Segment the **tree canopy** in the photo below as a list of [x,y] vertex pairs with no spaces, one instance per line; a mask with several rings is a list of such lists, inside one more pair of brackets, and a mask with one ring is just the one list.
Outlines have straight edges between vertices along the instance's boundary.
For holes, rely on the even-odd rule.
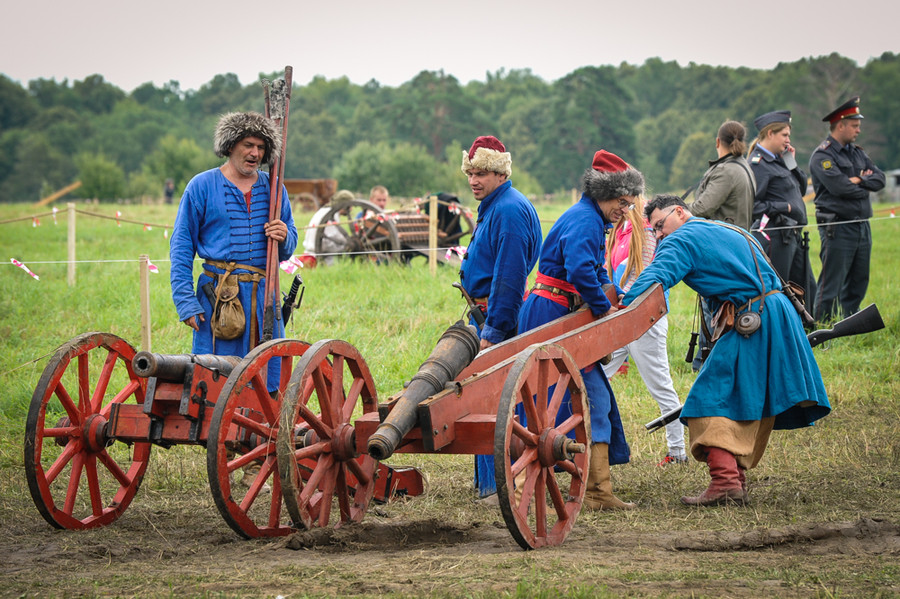
[[[886,53],[862,66],[837,54],[803,59],[764,70],[666,62],[654,57],[641,65],[584,66],[551,83],[525,69],[501,70],[464,85],[444,71],[424,71],[399,87],[386,87],[373,80],[358,86],[345,77],[331,80],[320,77],[293,89],[285,167],[287,178],[337,178],[339,186],[361,194],[380,182],[394,195],[410,197],[445,190],[466,196],[466,182],[459,170],[460,151],[479,135],[492,134],[503,140],[513,157],[513,182],[532,196],[575,188],[596,149],[613,151],[644,172],[651,191],[681,191],[699,178],[714,155],[714,134],[723,120],[734,119],[748,124],[748,142],[757,133],[751,122],[758,114],[784,109],[793,111],[792,136],[801,166],[829,131],[820,118],[851,96],[860,95],[865,119],[860,140],[876,163],[888,170],[900,162],[900,55]],[[77,195],[109,200],[161,194],[165,179],[172,178],[180,192],[193,174],[222,162],[211,152],[213,129],[220,114],[237,110],[263,110],[263,93],[259,83],[243,86],[232,72],[218,75],[197,90],[183,90],[175,79],[159,87],[147,82],[127,94],[96,74],[79,81],[34,79],[24,87],[0,73],[0,146],[10,165],[0,173],[0,202],[35,201],[44,193],[82,179]],[[260,76],[275,80],[279,73]]]

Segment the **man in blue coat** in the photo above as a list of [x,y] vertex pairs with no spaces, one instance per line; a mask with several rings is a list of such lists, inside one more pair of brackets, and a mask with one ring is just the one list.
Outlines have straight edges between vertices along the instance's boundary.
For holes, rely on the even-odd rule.
[[659,240],[653,262],[641,273],[623,300],[627,306],[656,282],[668,289],[682,280],[707,300],[714,314],[727,313],[730,304],[736,323],[745,319],[752,326],[731,328],[724,326],[687,397],[680,417],[689,427],[692,456],[708,464],[711,480],[709,487],[697,496],[681,498],[685,504],[702,506],[747,501],[744,471],[755,466],[762,456],[772,430],[808,427],[831,411],[821,376],[799,317],[788,298],[781,291],[781,281],[753,240],[727,225],[693,217],[684,202],[676,196],[661,194],[648,203],[644,211]]
[[[460,274],[461,285],[485,313],[485,323],[479,332],[481,350],[512,337],[517,333],[517,318],[527,283],[527,278],[537,261],[541,245],[542,233],[536,210],[524,195],[513,187],[509,178],[511,174],[511,156],[500,140],[492,136],[481,136],[474,141],[469,151],[463,151],[461,168],[479,205],[476,226],[461,265]],[[496,492],[492,456],[476,456],[476,484],[482,497]]]
[[[258,170],[262,163],[273,163],[280,150],[281,136],[274,122],[257,112],[225,114],[219,121],[215,132],[214,147],[216,155],[228,158],[223,165],[196,175],[187,185],[178,209],[170,244],[172,297],[180,320],[193,330],[192,353],[243,356],[259,342],[264,307],[266,258],[268,239],[278,241],[278,261],[288,260],[296,247],[298,239],[287,194],[283,187],[280,217],[269,221],[269,174]],[[243,311],[244,323],[220,328],[214,314],[214,302],[220,305],[219,316],[223,310]],[[278,389],[279,360],[271,360],[268,372],[269,391]],[[281,311],[277,308],[273,338],[284,337],[284,325],[280,317]],[[199,255],[203,262],[195,291],[193,273],[194,258]],[[213,299],[202,289],[212,283]],[[240,303],[226,306],[233,294]]]
[[[543,245],[536,283],[520,311],[519,328],[522,332],[544,325],[586,304],[595,316],[603,316],[616,310],[603,291],[603,286],[612,284],[605,267],[606,231],[634,206],[636,196],[643,194],[644,180],[641,173],[610,152],[601,149],[595,155],[591,166],[582,177],[583,193],[579,201],[567,210],[552,227]],[[609,464],[627,463],[631,456],[613,392],[600,364],[593,364],[581,370],[588,397],[592,439],[588,478],[583,504],[585,508],[596,510],[633,509],[635,504],[621,501],[612,493]],[[568,392],[558,417],[560,422],[572,414]],[[616,286],[617,296],[623,295],[623,291]]]

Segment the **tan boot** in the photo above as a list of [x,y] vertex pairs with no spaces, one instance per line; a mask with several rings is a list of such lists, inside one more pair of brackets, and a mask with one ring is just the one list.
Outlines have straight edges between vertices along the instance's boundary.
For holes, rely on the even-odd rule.
[[635,508],[635,504],[624,502],[613,495],[611,483],[608,453],[608,443],[593,443],[590,448],[591,452],[587,486],[583,502],[583,507],[590,510],[630,510]]

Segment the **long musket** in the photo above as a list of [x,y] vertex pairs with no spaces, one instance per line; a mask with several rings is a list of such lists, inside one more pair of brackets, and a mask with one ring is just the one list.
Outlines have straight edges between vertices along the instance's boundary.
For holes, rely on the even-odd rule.
[[[270,166],[270,188],[269,221],[280,218],[282,203],[282,190],[287,139],[288,120],[292,81],[292,66],[286,66],[284,78],[273,82],[271,91],[267,80],[263,80],[266,116],[273,119],[282,128],[282,146],[277,159]],[[278,242],[269,237],[267,246],[266,277],[263,327],[261,343],[273,339],[275,314],[275,291],[278,280]]]
[[[835,323],[831,329],[822,329],[811,332],[806,336],[812,348],[828,340],[848,336],[867,333],[885,328],[883,320],[875,304],[870,304],[868,307],[842,320]],[[648,432],[653,432],[678,419],[683,407],[679,407],[644,425]]]

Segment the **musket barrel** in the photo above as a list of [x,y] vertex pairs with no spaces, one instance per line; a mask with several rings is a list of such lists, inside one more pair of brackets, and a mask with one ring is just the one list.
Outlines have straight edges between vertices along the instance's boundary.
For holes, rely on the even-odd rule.
[[368,454],[377,460],[384,460],[391,456],[403,438],[416,424],[416,408],[424,400],[442,390],[447,383],[455,378],[474,358],[479,350],[479,339],[474,327],[458,321],[446,330],[431,353],[396,402],[390,413],[368,440]]

